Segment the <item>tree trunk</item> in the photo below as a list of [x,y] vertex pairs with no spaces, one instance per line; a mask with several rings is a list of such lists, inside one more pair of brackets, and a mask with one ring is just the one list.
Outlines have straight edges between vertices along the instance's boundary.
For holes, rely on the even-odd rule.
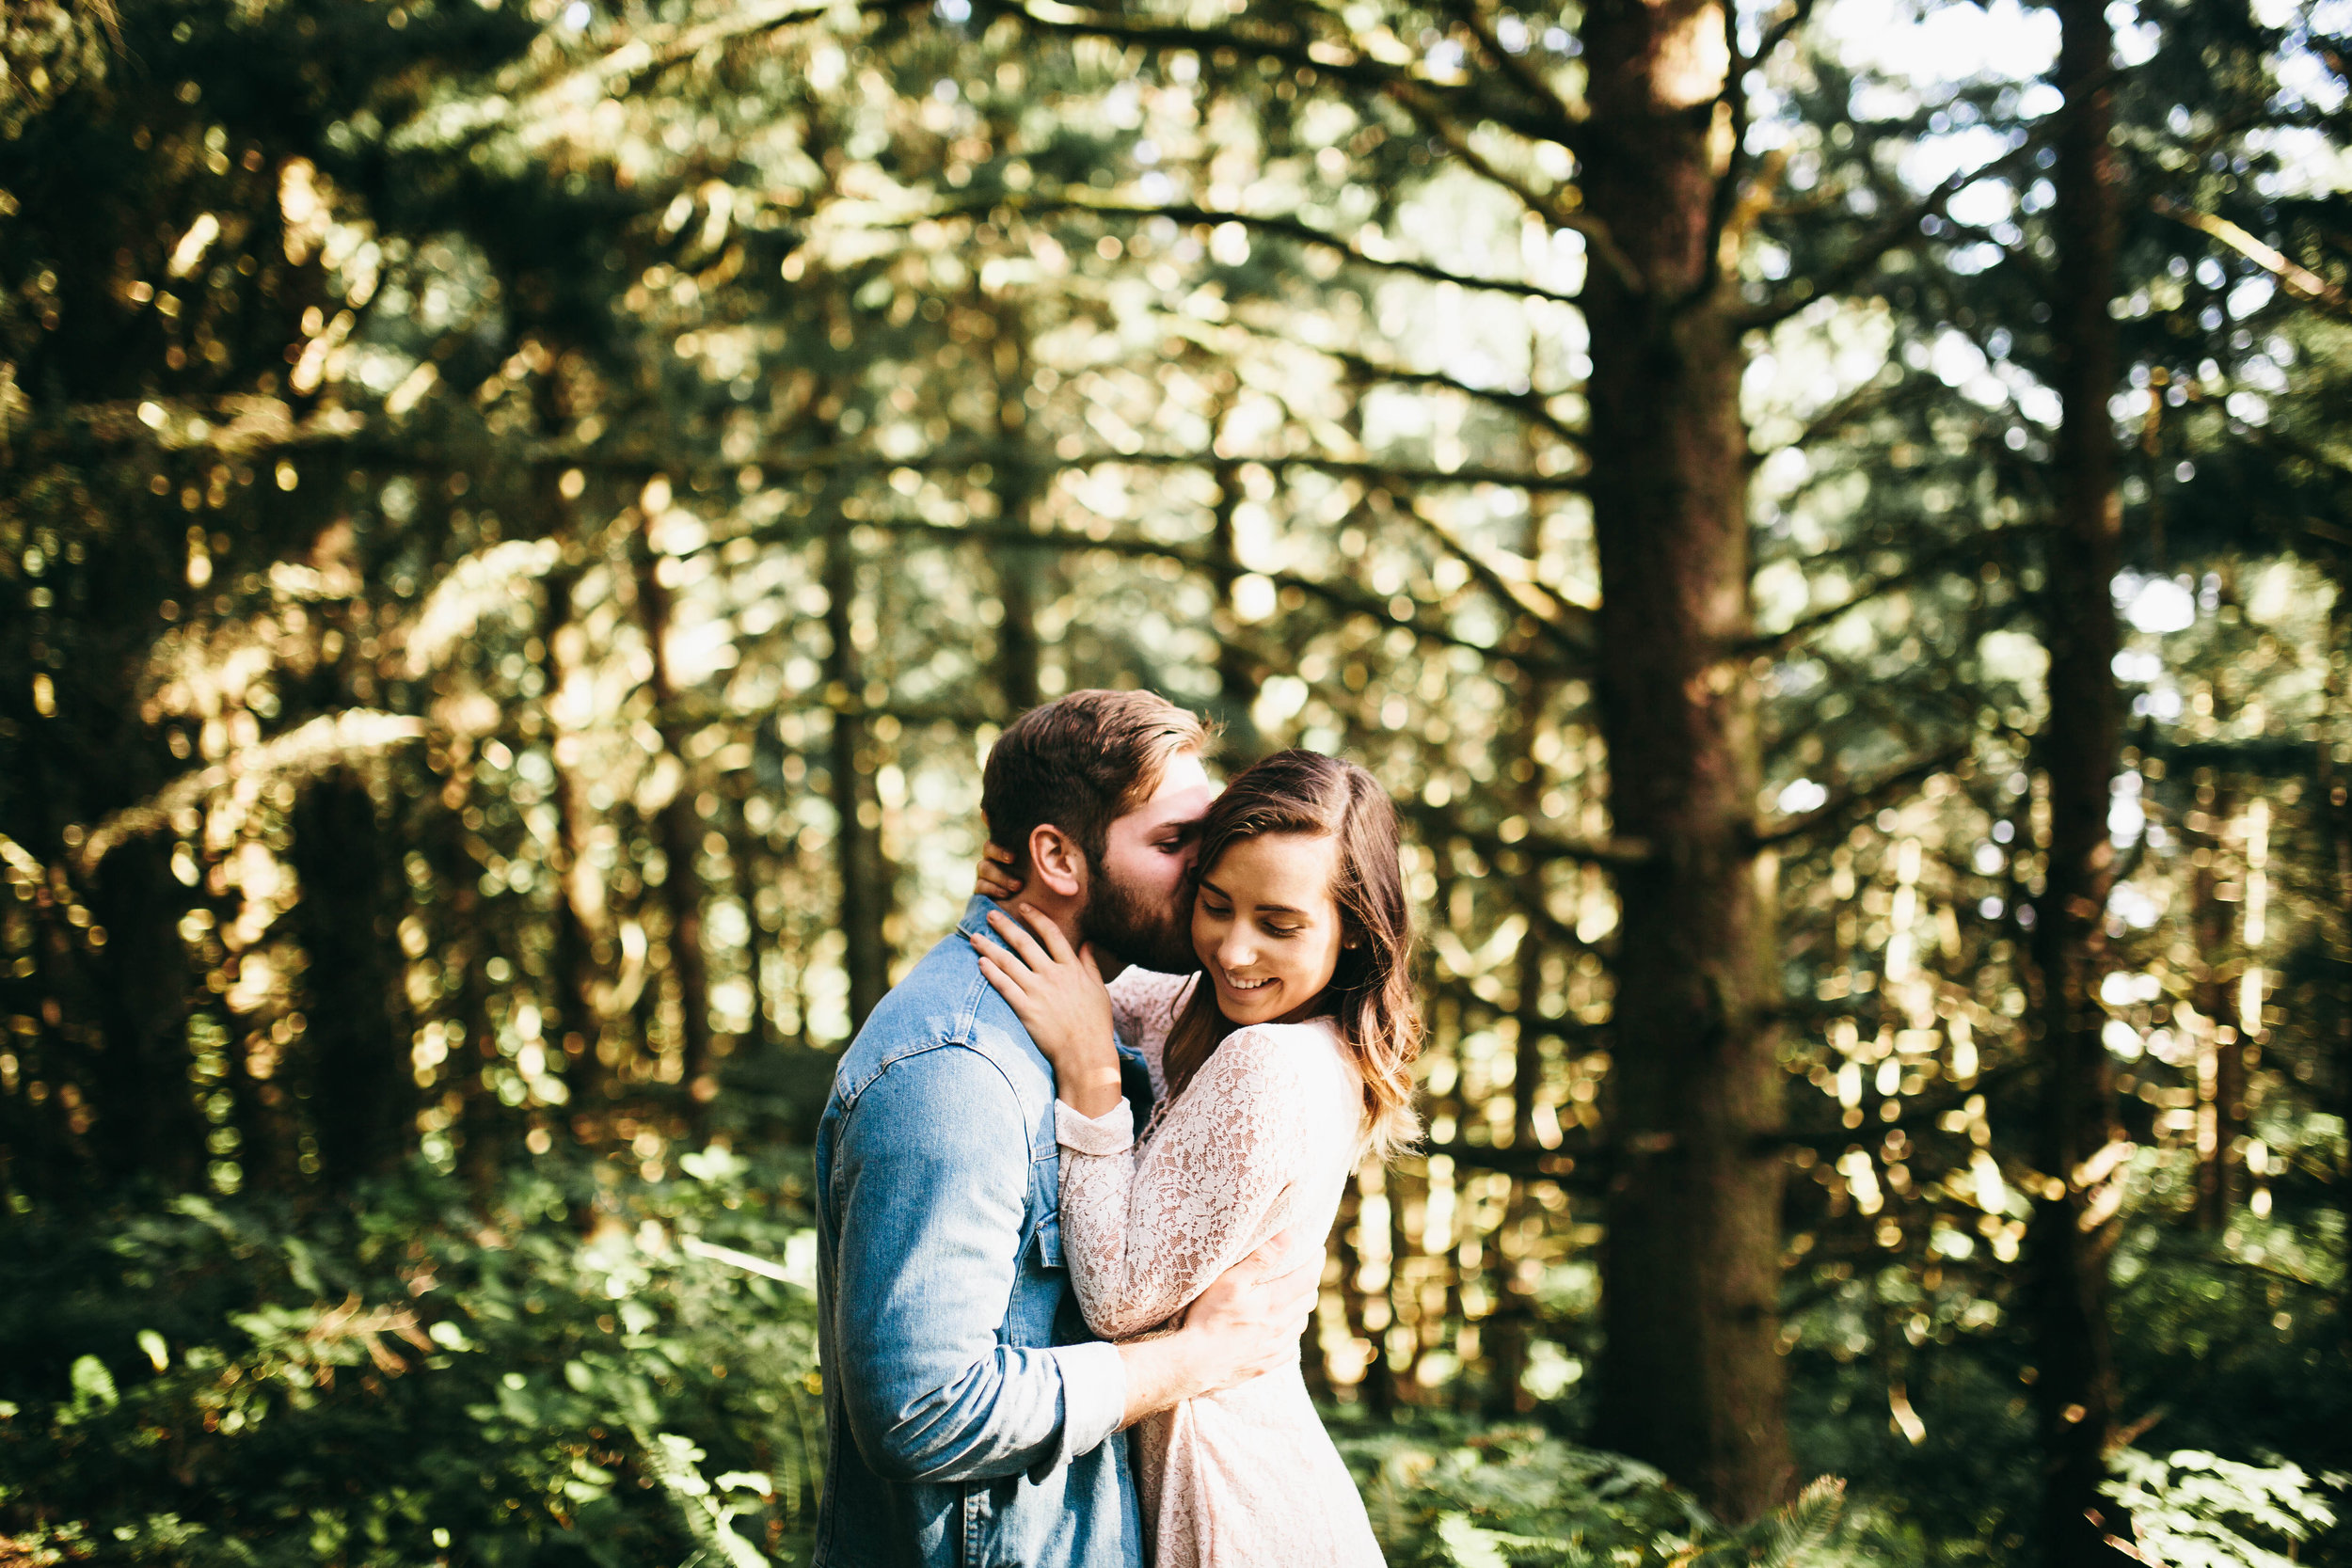
[[564,644],[576,641],[584,650],[585,633],[572,625],[573,598],[581,571],[567,562],[544,578],[543,671],[548,701],[553,786],[549,798],[557,824],[549,868],[555,879],[554,939],[550,982],[556,1015],[550,1065],[565,1081],[576,1118],[594,1103],[583,1091],[598,1073],[599,1012],[596,927],[603,910],[602,883],[587,862],[585,830],[590,811],[578,776],[578,739],[562,725],[563,693],[573,662]]
[[[1523,1383],[1535,1324],[1534,1271],[1521,1253],[1520,1230],[1531,1212],[1530,1180],[1515,1171],[1496,1240],[1491,1274],[1496,1304],[1490,1322],[1488,1360],[1492,1370],[1486,1414],[1505,1419],[1532,1411],[1534,1402]],[[1542,944],[1532,931],[1520,940],[1515,1006],[1518,1027],[1512,1086],[1512,1149],[1520,1152],[1539,1149],[1534,1116],[1544,1075],[1541,992]]]
[[411,1075],[397,953],[394,863],[365,782],[345,772],[317,781],[306,790],[296,809],[291,856],[302,893],[294,913],[309,963],[303,981],[313,1117],[323,1182],[339,1190],[396,1166],[414,1140],[417,1094]]
[[[998,318],[998,335],[993,353],[997,377],[996,411],[1000,454],[994,466],[994,489],[1002,523],[1009,531],[1031,530],[1040,478],[1025,436],[1028,412],[1025,400],[1031,382],[1025,328],[1016,309],[1008,309]],[[1039,705],[1041,698],[1041,642],[1037,627],[1037,583],[1049,565],[1046,552],[1041,547],[1006,544],[993,552],[1002,616],[996,640],[998,681],[1007,720]]]
[[1589,72],[1585,209],[1613,239],[1628,277],[1596,254],[1585,296],[1591,337],[1590,491],[1601,576],[1597,695],[1608,748],[1613,832],[1647,844],[1645,859],[1622,870],[1610,1183],[1602,1259],[1606,1348],[1599,1386],[1599,1440],[1657,1465],[1728,1519],[1753,1518],[1782,1499],[1791,1481],[1778,1330],[1781,1083],[1777,1055],[1773,865],[1757,851],[1755,815],[1760,781],[1754,685],[1740,649],[1750,634],[1746,433],[1740,418],[1740,331],[1728,287],[1715,283],[1710,217],[1720,172],[1708,135],[1725,78],[1724,13],[1711,0],[1597,0],[1582,29]]
[[[2332,1008],[2323,1034],[2322,1069],[2331,1080],[2329,1098],[2346,1125],[2352,1127],[2352,789],[2335,758],[2346,706],[2344,675],[2348,626],[2352,626],[2352,594],[2340,578],[2328,626],[2323,716],[2318,731],[2316,773],[2328,861],[2328,886],[2332,895],[2327,999]],[[2337,1315],[2339,1350],[2352,1350],[2352,1313],[2344,1312],[2339,1291]],[[2335,1190],[2341,1194],[2352,1174],[2352,1160],[2339,1160]],[[2352,1264],[2352,1237],[2345,1238],[2343,1263]]]
[[2221,898],[2223,828],[2234,807],[2233,793],[2201,779],[2196,799],[2208,825],[2204,831],[2183,835],[2203,857],[2191,872],[2191,922],[2198,962],[2194,1004],[2204,1022],[2197,1037],[2197,1126],[2198,1179],[2195,1207],[2199,1227],[2212,1234],[2223,1230],[2239,1198],[2236,1177],[2244,1166],[2233,1149],[2243,1119],[2244,1085],[2243,1050],[2227,1020],[2232,1012],[2231,980],[2242,966],[2228,962],[2225,956],[2237,942],[2237,912]]
[[850,994],[850,1024],[852,1035],[888,990],[890,951],[884,924],[892,903],[892,879],[880,841],[880,808],[872,788],[875,762],[851,623],[858,575],[856,558],[845,536],[827,541],[824,572],[831,648],[827,657],[828,697],[833,708],[830,777],[837,822],[836,854],[840,885],[840,920],[846,942],[845,960]]
[[[707,960],[703,946],[702,888],[697,866],[702,833],[691,779],[682,779],[675,794],[660,812],[655,826],[666,864],[662,892],[671,922],[668,942],[680,1007],[680,1082],[686,1086],[691,1120],[699,1131],[705,1108],[717,1090],[709,1070],[712,1058]],[[641,538],[636,547],[638,613],[650,656],[648,685],[655,705],[654,721],[668,752],[683,769],[686,763],[675,692],[667,662],[665,642],[671,617],[670,598],[650,546]]]
[[[1238,770],[1262,757],[1265,746],[1254,721],[1253,709],[1260,693],[1262,671],[1238,640],[1242,625],[1235,599],[1236,584],[1245,573],[1238,557],[1234,516],[1244,495],[1237,463],[1219,463],[1214,473],[1216,488],[1211,544],[1218,598],[1216,612],[1218,695],[1215,714],[1223,726],[1224,748],[1230,768]],[[1212,428],[1222,428],[1221,411]]]
[[2107,1318],[2107,1262],[2117,1231],[2106,1188],[2121,1173],[2087,1164],[2122,1135],[2096,991],[2105,957],[2104,915],[2115,866],[2106,820],[2121,746],[2121,711],[2111,668],[2119,642],[2110,586],[2120,565],[2120,523],[2109,398],[2115,382],[2116,337],[2108,308],[2113,289],[2117,199],[2110,135],[2111,35],[2102,0],[2060,0],[2061,45],[2056,82],[2066,98],[2054,173],[2058,244],[2052,310],[2063,415],[2056,453],[2057,512],[2050,533],[2042,633],[2049,656],[2047,718],[2037,746],[2048,785],[2050,832],[2044,882],[2029,946],[2042,1075],[2034,1162],[2045,1183],[2029,1227],[2026,1292],[2038,1374],[2034,1384],[2045,1473],[2039,1544],[2052,1568],[2124,1560],[2106,1538],[2130,1534],[2100,1487],[2119,1412]]
[[[108,855],[87,897],[95,921],[109,932],[102,961],[92,961],[92,999],[105,1041],[103,1093],[97,1097],[96,1142],[118,1181],[152,1176],[169,1192],[196,1191],[203,1181],[204,1127],[188,1082],[189,1050],[185,1034],[190,989],[194,983],[184,942],[173,927],[187,899],[168,872],[170,839],[160,835],[132,838]],[[29,1181],[42,1179],[19,1149]],[[0,1172],[0,1185],[16,1179]]]

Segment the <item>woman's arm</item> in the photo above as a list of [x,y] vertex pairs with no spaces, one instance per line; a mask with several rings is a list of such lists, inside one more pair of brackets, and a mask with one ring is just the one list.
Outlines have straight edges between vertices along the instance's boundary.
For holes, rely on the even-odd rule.
[[1025,905],[1013,906],[1028,927],[993,910],[986,917],[1001,946],[975,935],[970,938],[983,976],[1004,996],[1055,1069],[1057,1098],[1089,1118],[1124,1108],[1111,1002],[1089,945],[1073,951],[1067,937],[1052,920]]
[[1308,1148],[1311,1085],[1297,1068],[1295,1040],[1278,1028],[1240,1030],[1227,1039],[1167,1112],[1151,1144],[1137,1149],[1125,1114],[1090,1119],[1058,1107],[1057,1136],[1062,1145],[1060,1227],[1073,1281],[1089,1326],[1107,1338],[1124,1338],[1166,1323],[1261,1240],[1293,1182],[1299,1156]]

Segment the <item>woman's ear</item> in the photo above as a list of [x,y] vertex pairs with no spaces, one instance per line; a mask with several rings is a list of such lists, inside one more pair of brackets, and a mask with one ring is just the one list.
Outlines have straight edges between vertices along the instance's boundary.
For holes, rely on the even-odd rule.
[[1087,862],[1082,848],[1069,833],[1051,824],[1041,824],[1033,829],[1028,838],[1029,861],[1039,881],[1051,893],[1066,899],[1082,895],[1087,886]]

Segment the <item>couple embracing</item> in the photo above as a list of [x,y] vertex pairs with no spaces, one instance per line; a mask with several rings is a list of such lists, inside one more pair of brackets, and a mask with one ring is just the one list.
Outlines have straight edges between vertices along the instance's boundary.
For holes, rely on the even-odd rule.
[[1319,1293],[1325,1245],[1345,1181],[1368,1150],[1385,1155],[1414,1132],[1409,1068],[1421,1039],[1406,973],[1408,934],[1393,806],[1362,768],[1308,752],[1279,752],[1216,790],[1205,768],[1214,740],[1195,716],[1148,692],[1079,691],[1022,716],[995,743],[984,769],[982,806],[993,846],[963,920],[877,1007],[841,1060],[817,1141],[820,1318],[829,1451],[815,1560],[838,1568],[1370,1568],[1381,1560],[1358,1493],[1309,1400],[1298,1346]]

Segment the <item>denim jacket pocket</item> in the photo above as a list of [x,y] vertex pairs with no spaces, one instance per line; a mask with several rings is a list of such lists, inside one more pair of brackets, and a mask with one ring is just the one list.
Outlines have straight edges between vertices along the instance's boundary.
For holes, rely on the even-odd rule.
[[1032,1266],[1045,1270],[1059,1271],[1065,1268],[1058,1221],[1058,1211],[1042,1215],[1026,1248],[1025,1259]]

